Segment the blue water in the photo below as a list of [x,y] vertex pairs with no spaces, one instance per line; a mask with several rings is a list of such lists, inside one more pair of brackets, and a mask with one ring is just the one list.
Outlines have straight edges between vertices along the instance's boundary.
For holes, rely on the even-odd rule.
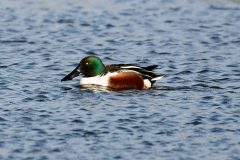
[[[65,0],[55,1],[43,0],[35,1],[1,0],[0,6],[0,160],[32,160],[48,160],[130,159],[146,160],[173,159],[240,159],[240,0],[205,0],[201,1],[193,0],[134,0],[130,1],[116,0],[111,1],[103,0],[83,1],[75,0]],[[82,58],[88,55],[82,50],[91,51],[101,58],[105,64],[124,63],[137,63],[143,66],[158,64],[156,72],[166,76],[150,90],[109,91],[98,88],[79,88],[79,78],[61,84],[60,80],[76,66]]]

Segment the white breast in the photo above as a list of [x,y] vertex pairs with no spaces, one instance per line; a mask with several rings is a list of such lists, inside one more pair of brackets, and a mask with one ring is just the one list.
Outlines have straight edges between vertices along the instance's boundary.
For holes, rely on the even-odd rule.
[[116,75],[118,73],[107,73],[106,75],[102,76],[89,77],[81,78],[80,83],[80,85],[88,85],[92,84],[104,86],[108,86],[108,81],[110,76]]

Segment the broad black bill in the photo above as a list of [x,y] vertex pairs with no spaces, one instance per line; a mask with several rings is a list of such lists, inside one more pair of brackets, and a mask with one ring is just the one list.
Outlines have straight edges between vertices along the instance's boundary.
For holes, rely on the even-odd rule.
[[80,73],[80,69],[78,65],[74,70],[64,77],[61,81],[64,81],[71,80],[76,77],[80,75],[81,71]]

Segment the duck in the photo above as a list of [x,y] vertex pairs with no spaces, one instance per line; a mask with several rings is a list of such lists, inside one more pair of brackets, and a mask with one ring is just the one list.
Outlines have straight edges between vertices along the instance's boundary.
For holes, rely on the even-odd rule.
[[81,75],[82,77],[80,81],[80,85],[82,86],[87,85],[95,85],[107,87],[114,89],[134,89],[143,90],[151,88],[155,82],[163,78],[163,75],[159,75],[153,72],[153,70],[157,68],[158,65],[152,65],[144,67],[140,67],[139,65],[129,64],[118,64],[104,65],[102,61],[99,57],[95,56],[88,56],[84,58],[83,58],[74,70],[72,71],[63,78],[62,77],[61,81],[66,81],[71,80],[76,77]]

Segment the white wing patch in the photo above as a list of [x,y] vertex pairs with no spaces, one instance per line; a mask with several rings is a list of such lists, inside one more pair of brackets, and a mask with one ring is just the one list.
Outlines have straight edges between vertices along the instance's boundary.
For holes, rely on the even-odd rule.
[[133,66],[122,66],[121,68],[125,69],[126,67],[126,69],[131,68],[136,68],[141,69],[141,67]]
[[[133,69],[136,68],[134,69],[139,69],[143,70],[143,68],[135,66],[123,66],[120,68],[125,69],[131,69],[131,68]],[[148,70],[144,69],[145,72],[152,72],[153,74],[153,71]],[[130,70],[132,71],[134,70]],[[137,72],[136,70],[135,72]],[[139,73],[139,72],[138,71],[138,73]]]

